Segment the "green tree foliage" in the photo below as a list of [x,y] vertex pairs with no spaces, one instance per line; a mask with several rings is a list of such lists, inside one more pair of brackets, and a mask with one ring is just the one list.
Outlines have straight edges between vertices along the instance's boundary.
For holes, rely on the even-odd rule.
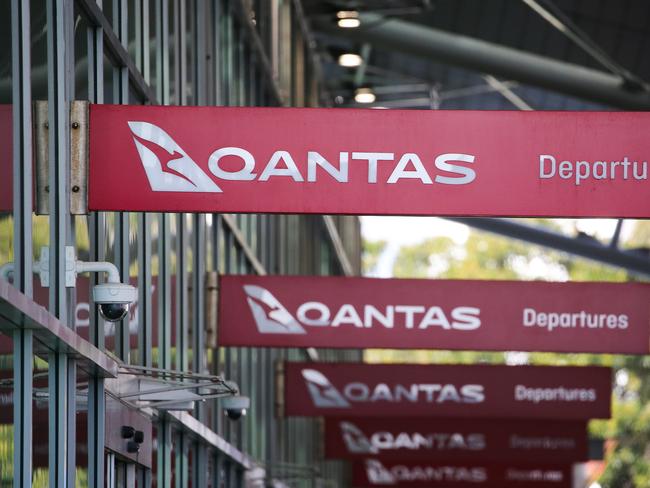
[[362,259],[362,267],[365,272],[368,273],[372,272],[376,267],[378,263],[379,258],[384,251],[386,247],[387,243],[384,241],[365,241],[363,246]]
[[[637,488],[650,487],[650,357],[636,357],[604,355],[537,353],[518,355],[510,353],[439,351],[367,350],[364,359],[369,362],[406,362],[428,364],[458,363],[463,364],[517,362],[523,360],[529,364],[550,365],[607,365],[615,368],[617,380],[614,391],[613,418],[608,421],[591,421],[590,426],[591,435],[612,440],[607,456],[607,467],[599,482],[603,488]],[[401,249],[393,267],[394,277],[414,278],[543,280],[600,281],[627,281],[631,279],[624,270],[612,268],[557,252],[490,234],[472,231],[466,243],[460,246],[447,237],[436,237]],[[650,222],[637,222],[633,233],[625,247],[650,248]],[[380,253],[386,245],[382,242],[366,244],[366,248]],[[538,224],[557,229],[556,223],[538,220]]]

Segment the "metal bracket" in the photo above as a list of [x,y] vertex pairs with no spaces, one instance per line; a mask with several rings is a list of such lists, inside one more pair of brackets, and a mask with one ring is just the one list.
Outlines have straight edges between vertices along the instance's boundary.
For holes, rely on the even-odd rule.
[[[74,288],[76,285],[76,256],[74,246],[66,246],[65,251],[65,286],[69,288]],[[40,260],[38,266],[38,270],[42,287],[48,288],[50,284],[50,271],[49,248],[45,246],[46,247],[41,247],[40,256]]]
[[217,348],[217,322],[218,300],[218,276],[217,272],[211,271],[205,274],[205,299],[204,301],[205,305],[204,318],[205,322],[206,344],[207,348]]
[[[89,101],[72,101],[70,105],[70,167],[69,198],[70,214],[75,215],[84,215],[88,213],[87,200],[89,121]],[[36,214],[41,215],[49,215],[49,138],[48,101],[37,101],[33,103],[34,115],[35,156],[36,176]]]
[[73,101],[71,104],[70,115],[70,159],[70,213],[73,215],[83,215],[88,214],[88,194],[87,190],[88,186],[88,167],[89,145],[89,102],[85,101]]
[[36,208],[35,210],[37,215],[45,215],[49,214],[49,153],[48,155],[49,141],[48,106],[48,101],[36,101],[33,103],[34,131],[34,142],[35,146],[34,150],[36,182]]

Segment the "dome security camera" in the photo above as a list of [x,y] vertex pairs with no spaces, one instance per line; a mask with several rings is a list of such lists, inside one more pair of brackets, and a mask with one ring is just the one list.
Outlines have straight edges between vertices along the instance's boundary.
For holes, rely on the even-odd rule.
[[112,322],[117,322],[125,318],[129,309],[129,305],[137,300],[137,289],[131,285],[120,283],[103,283],[93,287],[93,301],[98,305],[101,316],[106,320]]
[[250,406],[250,399],[249,397],[237,395],[238,396],[227,397],[221,400],[223,410],[225,415],[231,420],[235,421],[246,415],[246,411]]

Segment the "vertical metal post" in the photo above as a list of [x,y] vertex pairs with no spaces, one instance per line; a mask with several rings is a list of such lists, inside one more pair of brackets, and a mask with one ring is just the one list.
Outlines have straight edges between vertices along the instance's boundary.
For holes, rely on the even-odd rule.
[[[206,272],[205,260],[206,256],[206,223],[204,214],[197,214],[193,216],[193,253],[192,286],[194,291],[193,296],[193,322],[192,326],[193,330],[193,370],[199,373],[206,373],[205,320],[204,314],[205,310],[205,290],[204,279]],[[200,402],[197,406],[197,417],[200,421],[205,423],[206,419],[206,406],[204,402]]]
[[20,488],[31,485],[32,475],[32,431],[33,363],[33,338],[31,330],[16,330],[13,337],[14,373],[14,393],[13,397],[14,405],[13,415],[14,419],[14,488]]
[[[212,48],[212,70],[214,90],[214,96],[212,103],[216,105],[223,105],[223,91],[222,84],[223,80],[222,69],[222,42],[223,37],[222,30],[222,20],[223,2],[212,2],[212,24],[213,26],[211,44]],[[216,220],[214,224],[216,227]]]
[[31,79],[30,34],[30,2],[25,0],[13,0],[11,5],[12,19],[12,65],[13,169],[13,200],[14,236],[14,286],[27,296],[32,297],[32,137]]
[[152,474],[150,469],[142,467],[138,472],[137,480],[137,484],[138,488],[151,488],[152,484]]
[[193,466],[194,475],[193,478],[193,486],[202,487],[208,486],[208,474],[207,470],[208,460],[208,449],[206,445],[200,442],[196,442],[194,447]]
[[194,59],[191,61],[193,65],[194,90],[195,98],[194,103],[199,106],[207,104],[207,85],[206,81],[207,73],[207,60],[206,49],[207,37],[206,25],[207,9],[206,0],[195,0],[194,4],[193,21],[193,33]]
[[184,488],[189,486],[189,482],[188,475],[189,477],[188,460],[188,437],[182,430],[178,432],[175,452],[176,456],[175,463],[175,474],[176,488]]
[[176,251],[177,255],[176,272],[176,305],[177,309],[176,320],[176,355],[177,361],[176,368],[183,371],[187,371],[188,365],[188,350],[189,346],[188,341],[188,287],[187,270],[188,266],[187,251],[189,244],[186,214],[177,214],[177,246]]
[[[135,40],[136,47],[135,58],[136,67],[142,75],[146,84],[151,84],[150,67],[150,35],[149,10],[150,0],[135,0],[134,14]],[[128,45],[128,36],[127,39],[127,47]]]
[[[122,282],[129,283],[130,275],[129,237],[130,229],[130,216],[128,212],[118,212],[116,216],[115,225],[116,229],[115,248],[115,256],[116,264],[120,272]],[[114,0],[113,23],[117,35],[123,46],[127,48],[128,40],[128,9],[126,3],[122,0]],[[117,324],[115,328],[116,354],[127,363],[129,362],[130,337],[129,326],[129,315]],[[121,104],[129,104],[129,96],[128,68],[124,66],[114,68],[114,74],[117,79],[114,85],[116,92],[115,100]]]
[[169,214],[159,214],[159,232],[158,247],[159,265],[158,288],[158,348],[159,352],[158,365],[159,368],[168,369],[172,367],[171,362],[171,281],[170,242],[171,238],[170,223],[170,218]]
[[161,104],[165,105],[169,104],[169,33],[168,29],[169,23],[169,9],[167,0],[155,0],[157,3],[156,15],[157,35],[156,45],[157,97]]
[[[27,296],[32,297],[32,131],[30,65],[30,2],[26,0],[13,0],[11,6],[12,71],[13,131],[13,192],[14,254],[14,286]],[[32,424],[33,366],[33,336],[30,330],[17,330],[13,337],[13,368],[14,388],[13,392],[14,450],[13,466],[14,474],[13,487],[17,488],[31,485],[32,473]]]
[[213,465],[212,482],[212,486],[216,488],[220,488],[222,485],[222,461],[221,456],[219,452],[215,450],[213,457]]
[[65,488],[67,484],[67,451],[66,447],[68,443],[66,426],[67,422],[67,397],[66,393],[68,376],[68,361],[66,355],[58,353],[51,353],[48,357],[49,418],[49,486],[56,488]]
[[138,281],[138,322],[139,326],[138,337],[138,354],[140,365],[145,366],[152,366],[152,281],[151,258],[151,233],[152,215],[145,213],[138,214],[138,262],[139,266]]
[[157,468],[157,486],[160,488],[171,488],[171,479],[172,467],[171,463],[172,437],[172,433],[171,424],[164,414],[163,414],[160,419],[158,426],[158,439]]
[[[170,244],[171,235],[170,228],[170,216],[166,214],[159,214],[158,254],[159,258],[158,291],[158,368],[171,368],[171,321]],[[156,58],[157,97],[161,104],[167,105],[170,101],[169,78],[169,0],[151,0],[156,2]],[[163,413],[159,421],[158,428],[157,485],[161,488],[171,488],[171,468],[172,432],[170,423]]]
[[115,476],[116,472],[115,461],[115,455],[112,453],[107,453],[106,458],[107,456],[106,463],[107,467],[106,488],[116,488],[116,481]]
[[67,323],[67,304],[65,284],[65,250],[68,226],[67,169],[69,143],[69,115],[66,84],[68,77],[66,66],[66,26],[69,21],[66,17],[68,1],[48,0],[47,5],[48,93],[49,176],[50,262],[51,277],[49,292],[49,311],[64,323]]
[[[88,440],[88,486],[104,486],[105,478],[105,454],[104,450],[105,440],[105,391],[103,378],[91,376],[89,380],[88,393],[88,414],[87,418]],[[104,99],[103,60],[103,29],[98,26],[89,26],[87,35],[88,53],[88,90],[90,101],[96,103],[103,103]],[[89,217],[90,257],[91,261],[104,261],[106,236],[105,231],[105,214],[100,212],[94,212]],[[104,322],[99,313],[97,307],[91,306],[89,321],[89,337],[92,344],[101,350],[105,350],[105,343]],[[99,283],[99,274],[91,274],[90,287]]]
[[178,104],[183,105],[187,105],[187,45],[185,25],[187,10],[185,0],[175,0],[175,6],[177,10],[174,20],[176,24],[175,33],[176,41],[176,71],[175,75],[178,81],[175,86],[177,91],[177,95],[176,99]]
[[[69,101],[72,97],[74,86],[74,38],[72,34],[73,4],[70,0],[59,1],[49,0],[46,5],[48,72],[49,178],[50,270],[49,311],[65,324],[74,326],[68,306],[72,301],[68,299],[65,280],[65,254],[66,244],[73,241],[74,226],[69,211],[68,183],[69,179]],[[74,361],[68,359],[64,353],[50,354],[49,395],[50,430],[49,443],[50,466],[49,486],[53,488],[75,485],[75,442],[76,411],[75,398],[76,370]]]
[[[120,272],[120,278],[123,283],[129,283],[130,279],[129,233],[130,231],[129,212],[120,212],[116,214],[115,223],[115,257],[116,265]],[[127,363],[129,362],[130,337],[129,326],[130,319],[128,315],[125,318],[115,325],[115,351],[118,357]]]

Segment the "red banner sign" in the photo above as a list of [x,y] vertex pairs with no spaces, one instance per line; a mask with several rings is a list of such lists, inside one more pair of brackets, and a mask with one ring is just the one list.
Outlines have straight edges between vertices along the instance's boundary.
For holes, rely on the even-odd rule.
[[335,277],[263,276],[222,276],[220,284],[219,336],[220,346],[241,346],[359,348],[405,348],[471,350],[574,352],[648,354],[650,341],[650,285],[637,283],[568,283],[452,280],[380,279]]
[[566,419],[610,418],[611,369],[603,367],[543,367],[539,366],[457,365],[366,364],[360,363],[300,363],[286,362],[285,367],[285,412],[286,416],[416,417],[533,418]]
[[357,418],[329,418],[325,418],[325,453],[327,458],[356,459],[377,456],[383,459],[401,460],[472,461],[480,460],[484,462],[536,461],[546,463],[560,463],[584,461],[588,460],[587,430],[585,421],[530,421],[511,419],[506,420],[406,418],[393,419]]
[[399,487],[425,487],[466,488],[471,487],[494,488],[536,487],[543,488],[572,488],[573,482],[571,466],[565,463],[559,465],[521,464],[487,464],[478,462],[456,463],[441,463],[433,461],[417,463],[413,462],[390,462],[373,458],[353,464],[353,486],[358,487],[390,486]]
[[125,106],[91,105],[90,113],[89,209],[94,210],[348,214],[425,215],[456,216],[650,217],[648,162],[650,151],[646,128],[650,120],[649,113],[457,111],[397,111],[326,109]]

